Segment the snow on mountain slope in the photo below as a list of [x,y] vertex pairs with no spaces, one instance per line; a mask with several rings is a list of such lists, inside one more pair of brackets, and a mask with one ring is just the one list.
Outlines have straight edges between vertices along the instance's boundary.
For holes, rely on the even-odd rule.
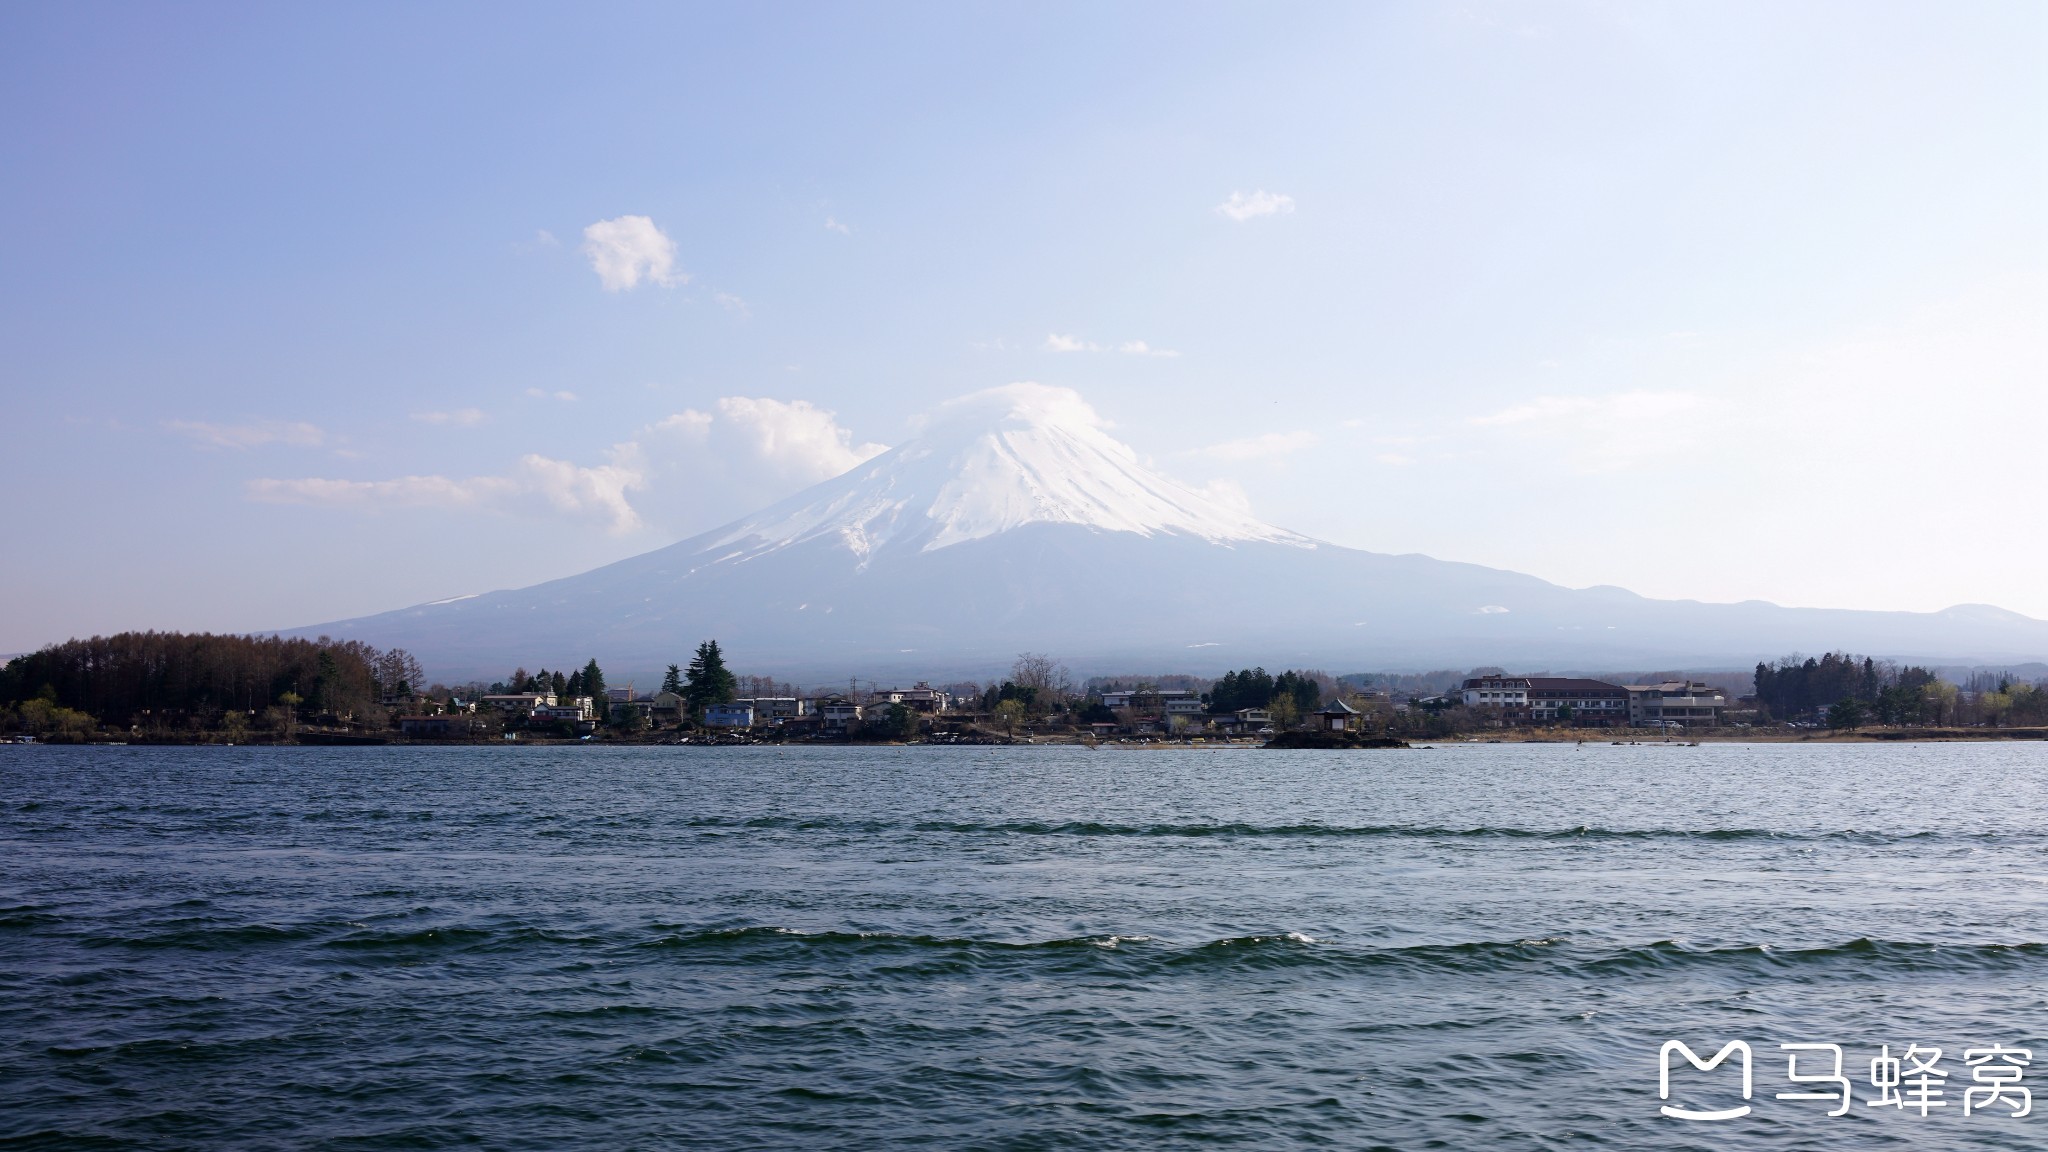
[[1145,467],[1071,390],[1012,384],[945,404],[908,443],[762,511],[690,539],[568,578],[297,630],[410,648],[439,676],[493,678],[520,664],[566,666],[590,659],[643,677],[683,658],[701,639],[717,638],[744,668],[790,677],[991,675],[1024,650],[1055,652],[1079,669],[1213,672],[1258,664],[1349,670],[1506,664],[1525,668],[1709,668],[1835,648],[1943,664],[2048,657],[2048,624],[1980,605],[1933,613],[1877,613],[1650,600],[1616,588],[1567,589],[1529,576],[1415,555],[1389,556],[1323,543],[1273,526]]
[[1317,542],[1263,522],[1145,467],[1130,449],[1107,434],[1098,415],[1073,391],[1034,384],[1015,384],[974,394],[943,405],[914,440],[746,519],[708,533],[699,551],[718,563],[742,560],[821,538],[832,539],[863,560],[886,547],[932,551],[1038,523],[1072,524],[1102,531],[1190,536],[1218,544],[1261,541],[1314,549]]

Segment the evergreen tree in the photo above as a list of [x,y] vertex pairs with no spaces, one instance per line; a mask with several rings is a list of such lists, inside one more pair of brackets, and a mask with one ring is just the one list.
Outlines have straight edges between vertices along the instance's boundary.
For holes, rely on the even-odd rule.
[[582,673],[582,682],[583,694],[591,697],[602,715],[606,706],[606,692],[604,675],[593,657],[586,665]]
[[661,691],[681,695],[683,690],[683,684],[679,666],[673,664],[668,666],[661,687]]
[[1305,714],[1313,711],[1321,704],[1321,690],[1314,678],[1303,673],[1292,671],[1282,673],[1274,682],[1273,691],[1275,696],[1286,695],[1291,697],[1298,713]]
[[718,643],[713,639],[700,644],[686,671],[683,694],[693,714],[699,714],[709,705],[731,702],[737,680],[726,667]]

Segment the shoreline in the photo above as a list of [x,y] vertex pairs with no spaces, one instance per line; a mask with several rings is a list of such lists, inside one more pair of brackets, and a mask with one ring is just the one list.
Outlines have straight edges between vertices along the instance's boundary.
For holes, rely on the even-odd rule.
[[[631,739],[411,740],[365,736],[343,739],[322,738],[281,741],[150,740],[55,742],[0,741],[0,745],[22,747],[423,748],[440,747],[497,748],[737,748],[905,748],[1084,747],[1099,751],[1218,750],[1297,751],[1388,751],[1389,747],[1273,748],[1265,741],[1212,739],[1166,740],[1129,739],[1109,740],[1050,734],[1009,740],[965,741],[853,741],[738,739],[721,740]],[[1417,748],[1496,744],[1552,744],[1679,747],[1712,744],[1808,744],[2005,743],[2048,740],[2048,728],[1999,729],[1864,729],[1841,731],[1748,731],[1706,730],[1699,733],[1640,738],[1630,729],[1544,730],[1405,737],[1405,745]]]

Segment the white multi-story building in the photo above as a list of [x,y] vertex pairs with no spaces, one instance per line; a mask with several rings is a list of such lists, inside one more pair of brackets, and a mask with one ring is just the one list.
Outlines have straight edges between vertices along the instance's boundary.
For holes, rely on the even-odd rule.
[[1556,677],[1529,677],[1527,681],[1530,719],[1544,723],[1567,722],[1581,726],[1610,726],[1624,724],[1628,720],[1629,695],[1624,687],[1592,679]]
[[1521,711],[1527,709],[1529,701],[1529,678],[1498,676],[1471,678],[1464,681],[1457,696],[1466,707]]
[[1134,700],[1157,700],[1162,713],[1166,715],[1191,715],[1203,713],[1204,707],[1198,693],[1187,690],[1162,690],[1145,691],[1131,690],[1116,690],[1106,691],[1101,695],[1104,706],[1113,709],[1132,708]]

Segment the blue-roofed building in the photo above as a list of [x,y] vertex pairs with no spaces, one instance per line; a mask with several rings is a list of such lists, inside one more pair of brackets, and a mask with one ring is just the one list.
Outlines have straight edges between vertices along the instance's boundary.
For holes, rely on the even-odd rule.
[[755,711],[751,702],[707,705],[704,714],[704,722],[706,726],[717,727],[751,727],[755,722]]

